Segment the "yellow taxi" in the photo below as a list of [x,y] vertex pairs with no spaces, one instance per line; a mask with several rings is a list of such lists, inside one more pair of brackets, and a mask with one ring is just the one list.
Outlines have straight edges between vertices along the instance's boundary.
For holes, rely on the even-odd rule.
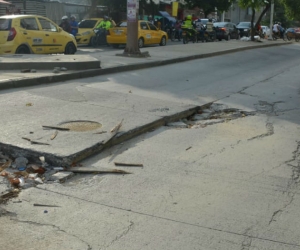
[[[159,30],[156,26],[151,23],[146,21],[142,20],[138,21],[138,45],[141,49],[144,45],[157,44],[164,46],[166,45],[168,37],[166,32]],[[119,23],[116,27],[109,29],[109,33],[107,36],[107,43],[115,47],[126,44],[127,40],[127,21],[122,21],[124,22]]]
[[54,54],[58,53],[73,54],[77,51],[77,44],[74,36],[62,30],[59,26],[49,19],[41,16],[33,15],[7,15],[3,16],[0,16],[0,54]]
[[78,25],[78,32],[75,37],[78,44],[92,45],[91,44],[91,38],[96,35],[95,34],[93,30],[97,27],[97,25],[104,19],[102,18],[92,18],[88,19],[85,19],[81,21],[80,22]]

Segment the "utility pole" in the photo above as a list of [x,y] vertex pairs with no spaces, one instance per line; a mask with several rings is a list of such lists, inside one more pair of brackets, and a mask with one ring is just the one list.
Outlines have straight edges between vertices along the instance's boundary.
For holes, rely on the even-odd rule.
[[123,53],[124,54],[117,54],[118,56],[139,57],[144,57],[149,56],[149,52],[143,53],[141,53],[138,43],[138,24],[139,4],[138,0],[127,0],[127,41],[125,49]]
[[270,21],[270,32],[268,40],[273,40],[272,33],[273,31],[272,27],[273,29],[273,23],[274,7],[274,0],[270,0],[273,2],[271,2],[271,6]]

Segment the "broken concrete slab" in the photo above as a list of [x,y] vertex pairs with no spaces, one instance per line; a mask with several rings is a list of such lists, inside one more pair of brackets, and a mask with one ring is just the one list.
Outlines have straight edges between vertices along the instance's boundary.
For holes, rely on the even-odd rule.
[[189,126],[185,123],[180,121],[176,122],[168,123],[167,125],[168,127],[181,128],[186,128]]
[[63,172],[58,172],[51,176],[49,180],[51,181],[55,181],[64,182],[68,179],[72,177],[74,174],[75,173],[71,172],[61,171]]

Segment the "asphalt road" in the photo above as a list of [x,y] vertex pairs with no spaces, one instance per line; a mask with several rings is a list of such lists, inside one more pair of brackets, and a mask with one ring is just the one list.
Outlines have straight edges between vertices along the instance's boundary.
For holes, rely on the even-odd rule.
[[[9,91],[1,95],[7,100],[19,100],[27,94],[36,100],[43,97],[57,102],[66,101],[86,103],[87,94],[82,89],[87,88],[95,94],[90,108],[96,107],[100,109],[105,107],[96,105],[97,93],[121,95],[130,93],[140,101],[131,105],[142,118],[145,103],[166,101],[175,105],[214,103],[207,111],[214,116],[206,121],[184,120],[192,128],[182,128],[166,126],[117,146],[99,155],[85,161],[83,165],[98,168],[112,168],[115,162],[144,163],[144,168],[121,168],[134,173],[130,175],[78,175],[63,184],[46,184],[23,191],[18,198],[22,203],[10,203],[3,208],[11,213],[0,217],[1,224],[0,231],[1,236],[0,249],[24,249],[25,245],[37,249],[129,249],[162,249],[245,250],[282,249],[289,250],[300,249],[299,230],[300,201],[299,192],[300,142],[299,138],[300,126],[300,85],[299,80],[300,60],[299,56],[300,46],[292,45],[247,51],[167,66],[79,80],[68,83]],[[52,204],[61,206],[57,208],[35,208],[32,203]],[[112,109],[122,110],[128,104],[117,101]],[[166,111],[172,106],[161,106],[161,111]],[[78,110],[69,110],[71,116]]]

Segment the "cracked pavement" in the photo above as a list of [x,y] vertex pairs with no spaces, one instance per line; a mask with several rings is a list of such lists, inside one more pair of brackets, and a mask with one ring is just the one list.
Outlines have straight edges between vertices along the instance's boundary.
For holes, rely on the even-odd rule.
[[[174,128],[165,126],[113,147],[82,162],[83,166],[102,168],[114,168],[114,162],[142,163],[144,168],[119,167],[134,174],[128,175],[76,175],[64,183],[46,184],[24,190],[6,205],[1,207],[6,210],[0,213],[1,235],[0,249],[19,249],[23,245],[30,245],[34,249],[88,249],[123,250],[158,249],[249,250],[278,249],[291,250],[300,249],[298,218],[300,214],[299,178],[300,172],[300,110],[298,73],[300,69],[300,58],[286,56],[296,54],[300,48],[295,45],[281,50],[272,49],[244,52],[155,69],[156,75],[149,79],[149,75],[153,75],[153,69],[111,76],[109,83],[96,84],[101,78],[94,79],[93,88],[102,89],[104,98],[108,91],[123,95],[129,91],[148,102],[161,99],[183,105],[214,102],[215,111],[238,110],[250,114],[207,126],[194,128]],[[25,90],[32,94],[54,98],[54,91],[48,87],[46,92],[44,88],[32,88]],[[164,104],[147,108],[151,113],[166,112],[173,107]],[[220,68],[219,74],[205,76],[206,64],[209,69],[213,65]],[[62,98],[74,100],[71,93],[69,97],[56,89],[58,99]],[[61,207],[34,207],[34,203],[56,205]],[[164,78],[165,72],[173,72],[182,67],[183,71]],[[272,64],[274,54],[281,59],[282,65]],[[131,109],[134,102],[127,96]],[[73,84],[77,86],[83,84],[82,80]],[[122,110],[119,102],[114,107]],[[59,90],[68,88],[56,85]],[[142,109],[136,102],[137,111]],[[191,75],[197,70],[199,75]],[[261,54],[262,60],[256,60]],[[153,89],[149,83],[154,82]],[[234,62],[230,66],[228,60]],[[96,94],[92,97],[97,100]]]

